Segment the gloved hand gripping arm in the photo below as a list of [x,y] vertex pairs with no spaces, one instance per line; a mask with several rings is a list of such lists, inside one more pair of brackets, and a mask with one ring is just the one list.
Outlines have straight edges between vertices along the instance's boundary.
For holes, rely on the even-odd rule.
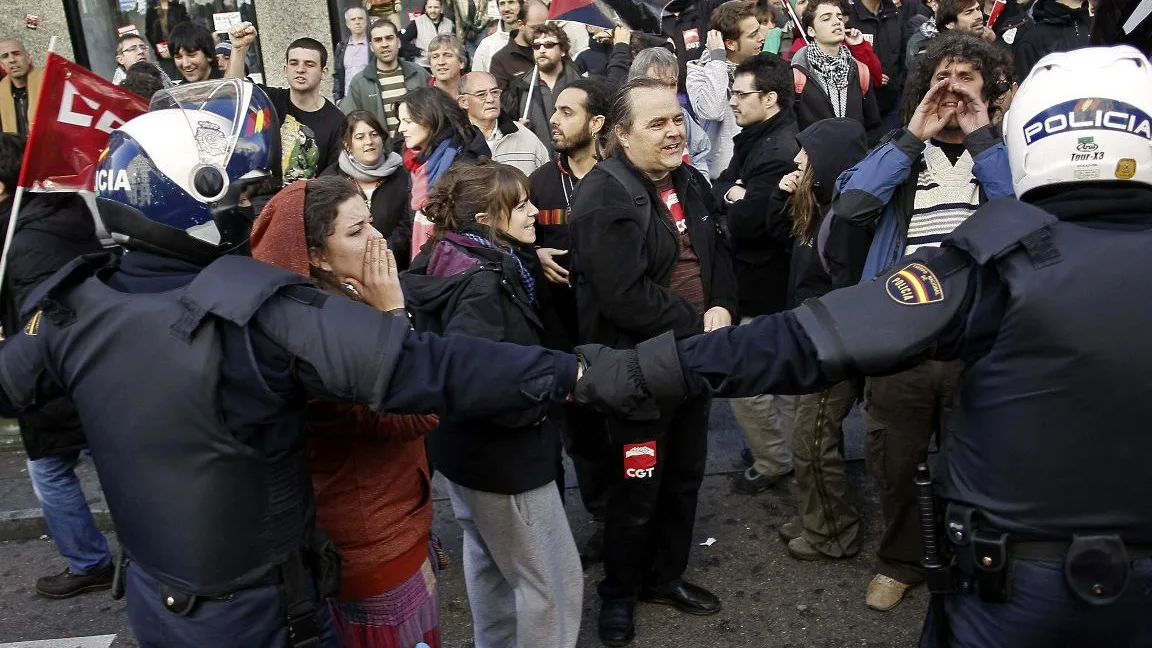
[[630,352],[579,347],[576,353],[590,362],[576,389],[577,402],[627,414],[644,413],[655,407],[652,399],[682,397],[687,394],[708,394],[721,397],[745,397],[768,393],[809,393],[849,377],[889,373],[913,365],[934,354],[936,339],[961,332],[972,301],[970,258],[954,249],[933,250],[906,259],[893,271],[877,279],[809,300],[793,311],[758,317],[745,326],[727,328],[682,340],[676,346],[679,370],[670,370],[672,351],[666,343],[647,347],[653,358],[643,363]]

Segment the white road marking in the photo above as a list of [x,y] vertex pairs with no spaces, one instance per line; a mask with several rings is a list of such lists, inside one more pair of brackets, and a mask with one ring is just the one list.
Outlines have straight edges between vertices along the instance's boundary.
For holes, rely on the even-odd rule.
[[115,638],[115,634],[107,635],[71,638],[65,639],[55,639],[9,643],[0,644],[0,648],[108,648]]

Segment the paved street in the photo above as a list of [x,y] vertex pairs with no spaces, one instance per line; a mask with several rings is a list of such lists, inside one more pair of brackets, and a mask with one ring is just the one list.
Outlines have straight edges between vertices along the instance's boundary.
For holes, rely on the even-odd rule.
[[[710,443],[709,472],[701,496],[696,534],[698,544],[715,537],[715,544],[695,547],[688,578],[712,588],[724,601],[724,610],[714,617],[689,617],[663,607],[639,606],[635,648],[840,648],[851,646],[906,648],[915,645],[927,596],[919,587],[895,611],[884,614],[868,610],[863,603],[864,589],[870,577],[878,523],[874,496],[863,474],[863,461],[852,462],[850,472],[866,514],[864,551],[854,559],[832,563],[801,563],[789,558],[775,531],[794,507],[793,482],[753,498],[729,493],[730,473],[736,468],[741,440],[725,404],[714,409]],[[115,635],[112,648],[134,646],[123,605],[102,592],[63,601],[51,601],[36,596],[31,588],[36,577],[64,568],[49,540],[0,541],[0,648],[19,642],[74,637],[92,637],[48,644],[32,644],[27,648],[83,648],[108,646],[106,635]],[[441,612],[445,648],[471,648],[471,625],[460,560],[460,536],[446,499],[437,498],[436,526],[454,562],[441,578]],[[591,648],[600,645],[595,636],[595,584],[601,574],[598,566],[586,571],[584,624],[578,646]],[[592,531],[575,492],[570,490],[569,509],[578,543]],[[861,455],[858,418],[849,429],[849,457]]]

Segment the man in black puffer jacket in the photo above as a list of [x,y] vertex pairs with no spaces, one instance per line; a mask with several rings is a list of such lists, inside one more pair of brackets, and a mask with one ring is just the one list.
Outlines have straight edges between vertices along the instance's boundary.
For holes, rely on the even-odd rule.
[[[61,554],[68,560],[68,567],[59,574],[37,579],[36,588],[38,593],[51,598],[66,598],[87,591],[110,588],[112,579],[112,563],[106,540],[96,527],[75,470],[81,451],[87,444],[75,405],[61,397],[40,410],[20,416],[18,422],[28,459],[29,475],[42,508],[46,525]],[[82,199],[75,193],[25,193],[11,247],[7,255],[7,267],[0,296],[0,321],[9,336],[25,325],[18,314],[26,298],[38,284],[78,256],[101,251],[91,214]],[[9,227],[16,184],[24,151],[24,139],[11,134],[0,134],[0,233]]]

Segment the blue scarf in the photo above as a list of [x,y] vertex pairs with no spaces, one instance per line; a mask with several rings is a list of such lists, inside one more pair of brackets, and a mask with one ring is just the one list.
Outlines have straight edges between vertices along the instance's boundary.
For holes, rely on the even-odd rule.
[[453,140],[450,138],[439,143],[436,147],[428,156],[424,162],[423,165],[426,170],[426,177],[430,188],[450,167],[458,154],[461,147],[456,146]]
[[517,266],[521,280],[531,304],[536,305],[535,285],[535,281],[531,273],[520,258],[511,249],[496,245],[491,241],[485,237],[468,232],[459,232],[460,235],[487,248],[496,249],[505,254],[511,257]]

